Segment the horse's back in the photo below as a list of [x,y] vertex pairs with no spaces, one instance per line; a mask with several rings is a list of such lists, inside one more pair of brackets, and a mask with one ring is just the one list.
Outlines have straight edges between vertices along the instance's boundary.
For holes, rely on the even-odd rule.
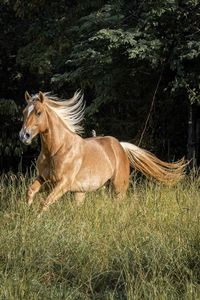
[[109,159],[115,160],[116,158],[116,154],[120,155],[126,159],[127,157],[127,156],[123,148],[117,139],[111,136],[97,136],[99,137],[95,137],[85,138],[84,140],[89,147],[96,147],[106,153],[111,158]]

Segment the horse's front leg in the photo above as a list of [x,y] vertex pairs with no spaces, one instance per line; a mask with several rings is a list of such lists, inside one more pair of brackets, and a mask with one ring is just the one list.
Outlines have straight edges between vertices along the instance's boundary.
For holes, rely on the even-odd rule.
[[44,183],[44,179],[40,176],[36,177],[34,181],[28,188],[26,195],[26,200],[29,206],[33,201],[33,199],[35,195],[40,189],[43,183]]
[[69,191],[69,184],[67,184],[66,180],[61,180],[55,184],[54,188],[47,198],[46,199],[40,213],[41,214],[42,212],[47,210],[49,206],[59,199],[65,192]]

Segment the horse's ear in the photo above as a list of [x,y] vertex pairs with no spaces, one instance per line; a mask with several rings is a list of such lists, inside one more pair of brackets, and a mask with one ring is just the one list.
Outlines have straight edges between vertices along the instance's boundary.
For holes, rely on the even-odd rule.
[[25,93],[25,97],[26,103],[27,101],[28,103],[31,98],[30,94],[29,94],[27,90]]
[[44,100],[44,95],[40,90],[39,95],[39,100],[42,104]]

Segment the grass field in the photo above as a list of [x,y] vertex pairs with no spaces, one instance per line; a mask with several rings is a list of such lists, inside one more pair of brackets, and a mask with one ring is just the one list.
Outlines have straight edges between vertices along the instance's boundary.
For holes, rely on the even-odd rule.
[[200,299],[200,179],[190,176],[174,187],[169,187],[149,182],[132,182],[126,199],[119,203],[103,190],[96,193],[89,193],[82,207],[76,207],[72,200],[72,196],[67,194],[55,204],[38,220],[37,215],[44,193],[40,193],[36,198],[32,207],[28,208],[25,202],[25,191],[29,180],[22,176],[15,176],[11,174],[0,178],[0,299],[12,300],[31,299],[130,299]]

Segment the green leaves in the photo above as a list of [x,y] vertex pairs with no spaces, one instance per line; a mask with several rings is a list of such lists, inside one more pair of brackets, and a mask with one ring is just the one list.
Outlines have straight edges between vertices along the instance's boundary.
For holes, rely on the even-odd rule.
[[186,84],[189,99],[191,103],[191,104],[198,103],[200,104],[200,82],[197,88],[195,88],[191,89],[188,84],[187,86]]
[[18,136],[18,132],[15,130],[21,127],[18,126],[20,126],[21,116],[19,112],[19,109],[14,101],[9,99],[0,99],[0,125],[1,129],[0,140],[0,156],[6,158],[6,157],[21,156],[23,152],[22,146],[20,142]]
[[[63,97],[70,97],[76,89],[80,88],[84,89],[87,103],[86,116],[86,127],[89,131],[94,128],[100,133],[115,135],[120,138],[134,140],[137,144],[144,126],[151,104],[161,69],[163,73],[146,135],[146,144],[153,145],[157,148],[166,150],[176,140],[178,145],[172,147],[185,147],[186,141],[181,138],[187,131],[187,113],[171,125],[171,117],[178,106],[178,112],[187,107],[189,102],[193,103],[199,99],[200,39],[200,8],[199,1],[193,0],[178,1],[174,0],[158,1],[120,1],[116,0],[80,1],[65,0],[45,1],[33,0],[29,1],[21,0],[13,1],[9,0],[1,2],[0,6],[1,42],[0,80],[3,97],[16,99],[17,103],[21,104],[21,95],[25,89],[35,92],[39,90],[52,91]],[[10,111],[6,119],[9,123],[14,117]],[[172,128],[176,127],[178,138]]]

